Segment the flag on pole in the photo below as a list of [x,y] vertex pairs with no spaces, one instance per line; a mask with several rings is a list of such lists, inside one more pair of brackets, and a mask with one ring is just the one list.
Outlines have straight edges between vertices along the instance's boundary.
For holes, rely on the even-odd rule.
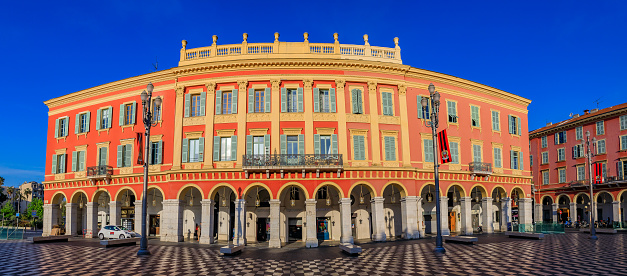
[[143,157],[144,157],[143,154],[143,134],[139,132],[137,132],[136,135],[136,147],[138,150],[137,165],[143,165],[144,162]]
[[450,153],[450,150],[447,136],[446,129],[445,129],[438,133],[438,140],[440,152],[441,165],[452,161]]
[[594,176],[593,183],[598,184],[602,183],[603,182],[602,165],[604,164],[600,163],[595,163],[593,166]]

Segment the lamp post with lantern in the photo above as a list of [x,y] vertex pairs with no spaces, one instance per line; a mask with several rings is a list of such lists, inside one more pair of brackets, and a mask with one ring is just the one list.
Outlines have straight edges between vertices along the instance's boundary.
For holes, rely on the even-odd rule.
[[[151,103],[152,93],[154,89],[154,85],[150,82],[141,94],[141,98],[143,107],[143,116],[142,116],[145,129],[145,149],[143,161],[144,172],[142,197],[146,202],[147,195],[149,161],[148,159],[150,147],[150,129],[152,126],[156,126],[156,120],[154,123],[152,117],[159,114],[154,114],[151,108]],[[142,211],[140,248],[137,253],[138,256],[145,255],[151,255],[147,248],[147,230],[146,232],[147,204],[142,201]],[[162,102],[161,96],[154,99],[155,106],[158,113]]]
[[430,98],[422,97],[421,102],[422,110],[425,110],[431,103],[431,110],[428,110],[430,117],[429,121],[425,120],[425,125],[431,128],[432,132],[433,146],[434,177],[436,197],[436,226],[437,224],[436,246],[433,252],[442,253],[447,252],[443,246],[441,224],[441,205],[438,170],[439,164],[437,156],[436,158],[437,146],[437,131],[439,120],[438,120],[440,100],[440,96],[439,92],[435,91],[435,87],[432,83],[427,87],[430,94]]
[[[589,171],[590,191],[590,239],[597,240],[596,231],[594,226],[595,218],[594,214],[595,212],[594,208],[593,185],[592,165],[591,158],[594,156],[591,150],[590,141],[590,131],[586,131],[586,139],[583,143],[586,147],[586,151],[585,155]],[[595,144],[596,142],[596,138],[592,138],[592,143]]]

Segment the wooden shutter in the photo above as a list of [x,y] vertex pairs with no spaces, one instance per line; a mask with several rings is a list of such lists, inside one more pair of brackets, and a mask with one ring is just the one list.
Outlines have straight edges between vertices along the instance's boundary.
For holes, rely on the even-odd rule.
[[60,156],[60,160],[59,169],[60,173],[66,173],[66,154],[61,154]]
[[304,140],[304,136],[303,134],[299,134],[298,137],[298,151],[300,155],[304,155],[305,151]]
[[90,130],[90,113],[89,111],[85,114],[86,126],[85,132],[89,132]]
[[518,116],[516,119],[517,123],[517,133],[518,135],[522,135],[522,133],[521,128],[522,130],[521,124],[521,120]]
[[320,154],[320,145],[321,147],[320,140],[320,135],[318,134],[314,134],[314,153],[316,154]]
[[191,95],[189,94],[185,94],[185,102],[184,113],[184,117],[190,117],[191,109]]
[[136,101],[133,101],[132,105],[131,114],[131,124],[135,124],[136,122],[136,115],[137,105]]
[[57,155],[55,154],[53,155],[52,156],[52,164],[51,173],[53,174],[57,174]]
[[213,161],[219,161],[220,153],[220,137],[218,136],[214,136],[213,141]]
[[112,107],[109,107],[108,110],[108,115],[107,128],[111,128],[112,126],[112,119],[113,115],[112,111],[113,111]]
[[508,119],[509,133],[512,134],[514,133],[514,126],[512,124],[512,116],[510,115],[508,115]]
[[237,160],[237,136],[231,136],[231,160],[233,161]]
[[287,89],[285,88],[281,88],[281,112],[287,112]]
[[75,119],[76,117],[75,122],[75,134],[78,134],[79,132],[80,116],[80,114],[76,114]]
[[162,164],[163,162],[162,157],[163,159],[163,141],[159,141],[158,143],[157,154],[157,164]]
[[330,94],[330,111],[331,113],[335,113],[336,111],[336,93],[335,88],[331,88],[329,92]]
[[189,152],[188,147],[189,149],[189,140],[185,138],[184,138],[182,142],[182,161],[183,163],[187,163],[189,158],[188,159]]
[[253,136],[251,135],[246,135],[246,155],[252,155],[254,153],[253,148]]
[[80,151],[78,155],[79,162],[79,166],[78,170],[81,171],[85,171],[85,151]]
[[102,116],[102,109],[98,109],[97,111],[96,126],[96,130],[100,130],[101,128],[101,124],[102,124],[101,120]]
[[280,150],[281,154],[287,154],[287,136],[285,135],[280,135]]
[[524,162],[523,153],[521,150],[519,153],[519,161],[520,165],[519,169],[522,170],[524,170]]
[[59,119],[56,119],[55,122],[55,126],[54,137],[56,138],[60,137],[58,136],[59,132]]
[[124,146],[122,145],[118,145],[117,148],[117,166],[118,168],[123,167],[123,158]]
[[266,152],[270,152],[270,135],[264,135],[264,144],[265,148],[264,151],[264,155]]
[[248,113],[254,113],[255,109],[255,99],[254,90],[253,88],[249,88],[248,91]]
[[65,115],[64,120],[66,120],[65,124],[64,125],[64,137],[68,135],[69,127],[69,118],[70,117],[66,116]]
[[352,91],[351,89],[352,107],[352,113],[355,114],[359,114],[358,97],[358,91],[357,89],[353,89]]
[[231,93],[232,94],[231,109],[231,114],[236,114],[237,112],[238,93],[238,89],[233,89]]
[[619,179],[623,179],[624,175],[624,172],[623,161],[619,161],[618,163],[617,161],[617,170]]
[[383,140],[384,148],[383,146],[384,152],[384,160],[386,161],[390,160],[389,150],[389,146],[388,139],[390,137],[382,137],[385,139]]
[[200,97],[200,116],[205,116],[206,112],[206,92],[201,92]]
[[76,172],[77,170],[77,165],[78,155],[77,157],[78,152],[77,151],[73,151],[75,152],[72,152],[72,172]]
[[558,135],[559,137],[558,133],[555,133],[554,135],[555,141],[555,145],[557,145],[559,140]]
[[510,168],[513,169],[514,169],[514,151],[512,150],[510,150]]
[[337,134],[333,134],[332,133],[331,138],[332,154],[338,154],[338,145]]
[[98,165],[107,165],[107,149],[109,148],[103,147],[101,148],[100,149],[100,164]]
[[132,145],[130,144],[128,144],[124,146],[125,151],[124,158],[124,163],[125,167],[132,167]]
[[304,97],[303,88],[299,87],[297,90],[297,95],[298,101],[297,106],[298,112],[303,112],[304,106]]
[[320,112],[320,106],[319,99],[320,95],[319,88],[314,88],[314,104],[313,102],[314,108],[314,112]]
[[124,124],[124,104],[122,104],[120,105],[119,116],[119,126],[123,126]]
[[200,137],[199,139],[198,148],[199,155],[198,162],[203,162],[204,160],[204,147],[205,139],[204,137]]
[[422,97],[423,96],[418,95],[417,98],[417,117],[420,119],[424,118],[423,117],[423,108],[421,103]]
[[264,93],[264,103],[265,105],[264,110],[266,113],[270,113],[271,111],[271,89],[270,87],[266,87]]
[[216,93],[216,101],[215,105],[216,111],[216,115],[220,115],[222,112],[222,92],[221,90],[217,90]]

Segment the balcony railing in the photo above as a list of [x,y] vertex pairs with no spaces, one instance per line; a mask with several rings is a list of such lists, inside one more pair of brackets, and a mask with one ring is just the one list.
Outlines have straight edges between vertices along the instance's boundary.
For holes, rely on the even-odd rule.
[[469,163],[469,171],[476,175],[483,176],[488,176],[492,174],[492,165],[491,163],[477,162],[473,162]]
[[336,170],[343,168],[343,159],[341,154],[269,154],[265,155],[243,155],[243,169],[248,170],[253,170],[257,169],[262,170],[282,170],[286,169],[299,170],[321,170],[325,169]]
[[88,167],[86,172],[88,180],[89,179],[94,185],[96,180],[105,180],[108,184],[110,180],[113,173],[113,169],[111,166],[103,165],[99,165],[101,166],[96,166]]

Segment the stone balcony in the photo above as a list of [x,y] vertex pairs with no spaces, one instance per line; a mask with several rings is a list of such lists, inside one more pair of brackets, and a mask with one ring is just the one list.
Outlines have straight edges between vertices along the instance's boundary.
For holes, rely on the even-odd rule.
[[492,165],[491,163],[479,162],[472,162],[470,163],[469,164],[469,170],[472,174],[473,180],[476,176],[480,177],[484,177],[487,179],[492,173]]
[[103,180],[108,184],[110,183],[112,174],[113,174],[113,169],[111,166],[101,165],[100,166],[96,166],[88,167],[86,172],[87,178],[91,181],[93,186],[99,180]]
[[338,178],[343,169],[343,159],[342,154],[278,154],[249,155],[243,155],[243,163],[242,167],[248,177],[249,172],[264,172],[268,174],[272,172],[280,172],[282,178],[285,172],[300,172],[304,175],[307,171],[315,171],[318,178],[321,172],[336,172]]

